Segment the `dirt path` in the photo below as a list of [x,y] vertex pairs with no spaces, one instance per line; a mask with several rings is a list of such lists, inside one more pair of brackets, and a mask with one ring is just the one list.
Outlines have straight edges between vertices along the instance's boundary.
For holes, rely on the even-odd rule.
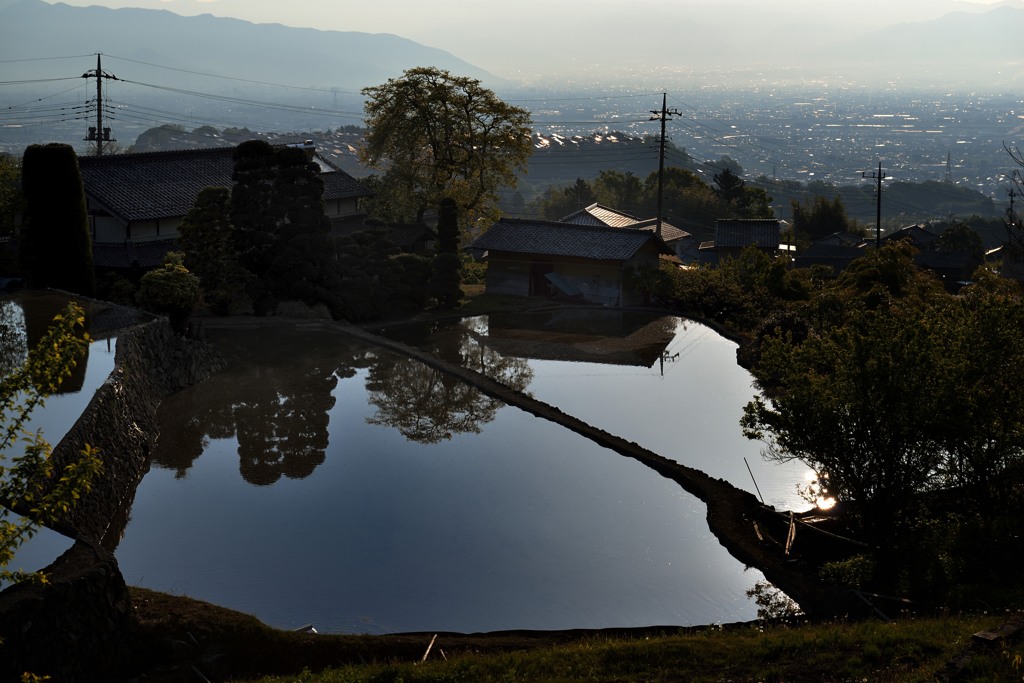
[[491,397],[563,426],[617,453],[635,459],[675,482],[707,504],[709,527],[729,553],[746,565],[759,569],[769,581],[799,603],[804,612],[811,618],[829,618],[847,613],[849,604],[844,592],[822,585],[811,568],[784,555],[777,546],[764,540],[755,523],[778,514],[759,503],[755,497],[723,480],[710,477],[703,472],[676,462],[584,422],[551,405],[512,389],[478,372],[446,362],[429,353],[354,326],[340,325],[339,329],[352,337],[412,358],[440,371],[459,378]]

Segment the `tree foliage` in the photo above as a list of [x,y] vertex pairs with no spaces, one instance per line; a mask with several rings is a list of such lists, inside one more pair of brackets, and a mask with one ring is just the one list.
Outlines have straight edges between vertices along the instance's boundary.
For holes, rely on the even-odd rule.
[[169,252],[162,267],[149,271],[141,278],[137,298],[139,305],[152,312],[167,315],[173,328],[181,335],[185,332],[186,324],[198,298],[199,288],[199,279],[184,266],[182,253]]
[[22,163],[22,183],[26,206],[25,222],[22,228],[21,241],[23,262],[30,280],[34,286],[43,288],[50,287],[93,297],[96,288],[92,254],[92,242],[89,230],[84,191],[76,154],[69,145],[55,143],[44,145],[31,145],[25,151]]
[[955,252],[966,252],[980,261],[983,257],[984,253],[983,241],[979,234],[964,223],[956,223],[946,228],[940,235],[935,244],[936,250]]
[[0,237],[10,237],[15,235],[15,227],[19,222],[24,206],[24,201],[21,190],[21,166],[18,158],[5,154],[0,154]]
[[456,202],[451,198],[442,199],[437,229],[438,241],[438,251],[433,260],[431,278],[429,284],[430,291],[442,309],[452,309],[458,306],[462,296],[460,285],[461,279],[461,261],[458,255],[459,229]]
[[[667,220],[692,231],[702,229],[710,235],[716,220],[728,218],[773,218],[772,199],[761,187],[750,187],[732,171],[727,169],[716,176],[725,185],[713,187],[692,170],[674,166],[664,169],[663,188],[663,209]],[[642,218],[654,216],[657,212],[658,172],[653,172],[641,180],[629,171],[604,170],[592,181],[580,178],[570,186],[552,187],[534,203],[534,210],[548,220],[556,220],[595,202]]]
[[[0,581],[18,581],[30,578],[45,580],[41,575],[10,571],[6,569],[20,545],[33,536],[40,524],[50,523],[65,515],[89,489],[101,466],[98,451],[86,445],[78,459],[58,470],[51,457],[51,449],[41,432],[30,433],[26,429],[31,412],[44,404],[47,396],[55,392],[85,355],[89,340],[83,330],[85,313],[76,303],[70,303],[64,312],[54,318],[53,324],[36,346],[30,350],[25,363],[0,381],[0,474],[0,573]],[[19,518],[14,517],[9,508],[16,508],[26,514]]]
[[784,331],[764,338],[759,361],[753,371],[761,393],[746,407],[742,423],[746,436],[766,440],[769,459],[803,461],[818,473],[825,491],[848,503],[866,540],[884,547],[920,523],[922,493],[941,489],[962,491],[961,508],[992,510],[1012,501],[1019,484],[1024,451],[1024,338],[1018,333],[1024,320],[1024,307],[1019,296],[1008,296],[1004,288],[977,284],[959,297],[948,296],[930,276],[916,271],[906,248],[887,247],[859,260],[829,290],[821,292],[799,308],[809,328],[800,336]]
[[253,140],[236,147],[231,195],[231,220],[241,264],[250,274],[249,291],[256,313],[272,313],[281,301],[300,301],[308,305],[324,304],[337,312],[342,278],[337,268],[336,245],[330,235],[330,222],[326,215],[323,200],[323,183],[318,165],[307,156],[305,150],[294,147],[273,147],[266,142]]
[[831,200],[816,194],[811,200],[798,201],[791,200],[792,224],[798,245],[805,246],[818,239],[837,232],[857,233],[859,230],[856,222],[848,218],[842,199],[837,195]]
[[497,192],[504,187],[515,187],[531,151],[529,111],[505,103],[476,79],[455,76],[444,70],[431,67],[416,67],[378,86],[364,88],[367,135],[359,154],[361,161],[384,173],[374,204],[374,213],[381,218],[398,222],[421,222],[427,210],[438,210],[442,197],[453,197],[457,203],[464,225],[470,225],[480,218],[497,219]]
[[205,303],[215,314],[224,315],[245,310],[247,306],[246,284],[251,276],[240,264],[230,218],[231,194],[229,189],[221,187],[208,187],[200,191],[193,206],[183,219],[177,242],[184,254],[184,266],[199,278]]

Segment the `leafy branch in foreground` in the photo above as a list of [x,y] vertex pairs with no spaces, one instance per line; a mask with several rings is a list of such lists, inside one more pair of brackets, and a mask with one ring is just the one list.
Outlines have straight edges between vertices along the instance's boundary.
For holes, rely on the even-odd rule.
[[[72,301],[63,312],[55,317],[52,325],[29,354],[23,365],[0,381],[0,499],[5,507],[0,508],[0,582],[15,582],[32,579],[46,582],[42,574],[6,570],[18,548],[34,535],[40,525],[55,521],[60,516],[67,513],[88,490],[101,465],[97,449],[86,445],[78,460],[67,465],[56,475],[51,448],[40,431],[30,432],[27,427],[32,411],[45,403],[45,398],[55,392],[86,353],[90,337],[84,331],[84,310]],[[28,514],[18,517],[8,508],[17,508]]]

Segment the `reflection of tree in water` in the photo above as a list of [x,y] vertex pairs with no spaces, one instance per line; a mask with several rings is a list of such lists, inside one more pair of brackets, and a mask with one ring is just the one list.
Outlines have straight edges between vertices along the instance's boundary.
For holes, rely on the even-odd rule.
[[[23,298],[0,301],[0,378],[5,377],[16,368],[21,366],[27,357],[29,349],[35,346],[52,325],[54,316],[61,314],[69,303],[67,296],[45,294]],[[70,375],[64,378],[54,393],[59,394],[77,393],[83,389],[90,350],[86,346],[86,354],[74,367]],[[85,310],[85,331],[89,330],[91,313],[87,304]]]
[[328,443],[329,412],[336,402],[333,393],[339,377],[333,368],[313,368],[300,376],[287,378],[287,382],[276,382],[269,377],[274,371],[263,371],[259,386],[240,403],[234,406],[233,414],[239,446],[240,472],[245,480],[258,486],[275,483],[283,475],[295,479],[306,478],[325,460]]
[[[450,438],[457,433],[479,433],[482,425],[492,421],[502,404],[462,381],[410,359],[383,353],[369,369],[366,385],[370,403],[377,408],[377,413],[366,421],[372,424],[396,427],[407,439],[422,443],[436,443]],[[524,391],[533,377],[533,372],[525,360],[514,357],[504,357],[480,342],[477,331],[458,325],[433,337],[434,347],[430,350],[443,360],[475,370],[518,391]]]
[[237,437],[240,473],[247,482],[257,485],[272,485],[283,476],[293,479],[306,478],[325,460],[328,443],[329,412],[336,402],[333,393],[339,380],[356,374],[351,364],[356,360],[351,350],[340,344],[319,347],[307,334],[297,339],[280,332],[267,333],[261,332],[228,351],[230,368],[201,384],[169,398],[161,408],[161,440],[153,454],[154,463],[177,471],[177,477],[186,476],[193,463],[206,449],[209,439]]

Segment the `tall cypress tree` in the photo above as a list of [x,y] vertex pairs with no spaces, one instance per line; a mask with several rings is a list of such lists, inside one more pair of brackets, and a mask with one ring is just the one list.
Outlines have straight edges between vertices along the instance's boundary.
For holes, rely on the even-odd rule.
[[200,279],[206,304],[216,313],[222,315],[247,309],[245,286],[252,276],[240,265],[230,218],[230,189],[222,187],[207,187],[200,191],[193,206],[184,218],[179,231],[178,244],[184,253],[184,265]]
[[44,145],[31,145],[25,151],[22,163],[22,181],[26,207],[26,213],[21,232],[22,261],[32,286],[56,288],[92,297],[96,289],[91,240],[83,186],[76,154],[70,145],[53,143]]
[[249,289],[253,304],[258,313],[268,313],[276,304],[263,280],[273,260],[277,233],[277,221],[271,210],[275,174],[274,149],[267,141],[252,140],[240,144],[234,151],[231,197],[230,218],[233,227],[236,246],[242,266],[253,275]]

